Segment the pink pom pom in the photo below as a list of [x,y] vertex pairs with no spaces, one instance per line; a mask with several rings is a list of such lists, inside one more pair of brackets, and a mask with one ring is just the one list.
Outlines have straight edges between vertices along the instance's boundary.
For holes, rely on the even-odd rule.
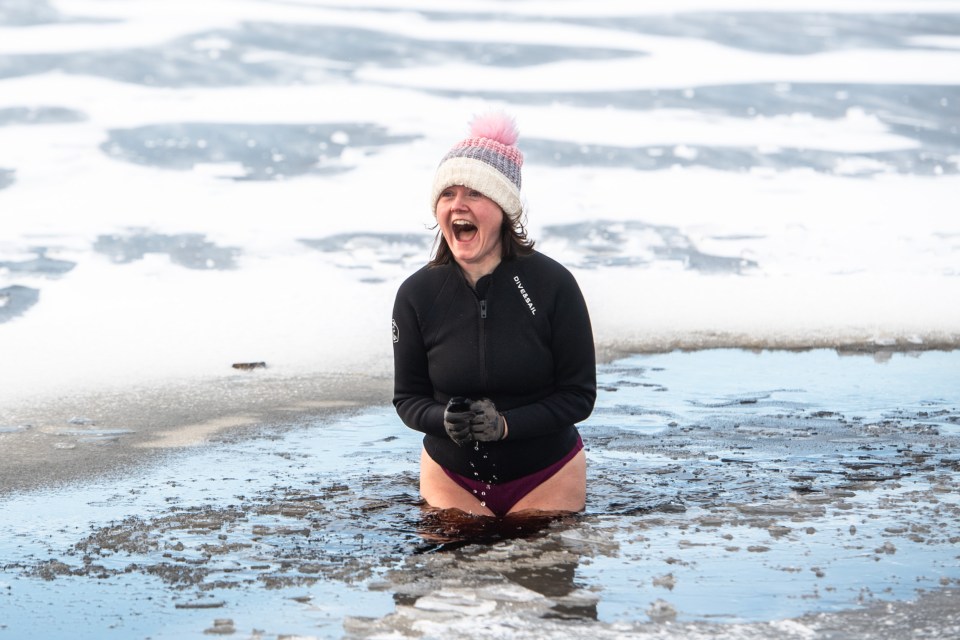
[[519,137],[519,133],[514,119],[503,112],[495,112],[475,117],[471,123],[471,137],[477,137],[491,139],[508,146],[514,145]]

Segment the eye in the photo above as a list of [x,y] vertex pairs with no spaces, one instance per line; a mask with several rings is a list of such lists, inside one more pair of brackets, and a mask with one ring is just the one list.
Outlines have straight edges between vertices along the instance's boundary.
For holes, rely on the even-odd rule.
[[441,192],[440,197],[444,198],[448,198],[453,196],[453,192],[452,189],[446,189]]
[[478,191],[474,190],[470,190],[469,192],[469,196],[475,198],[483,198],[484,196],[483,194]]

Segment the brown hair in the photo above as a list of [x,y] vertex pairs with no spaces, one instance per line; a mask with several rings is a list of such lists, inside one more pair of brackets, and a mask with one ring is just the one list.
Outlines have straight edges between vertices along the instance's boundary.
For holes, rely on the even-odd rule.
[[[520,221],[513,221],[504,213],[500,230],[501,254],[502,260],[509,260],[519,256],[527,256],[534,252],[535,241],[528,238],[526,229]],[[435,243],[435,249],[433,257],[428,265],[434,267],[449,264],[453,258],[452,252],[442,232],[438,229]]]

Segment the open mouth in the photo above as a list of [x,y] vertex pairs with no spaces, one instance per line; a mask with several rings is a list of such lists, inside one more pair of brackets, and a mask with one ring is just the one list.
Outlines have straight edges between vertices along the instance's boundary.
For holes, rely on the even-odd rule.
[[478,232],[476,225],[466,220],[454,220],[452,223],[452,228],[455,238],[459,242],[468,242],[474,238]]

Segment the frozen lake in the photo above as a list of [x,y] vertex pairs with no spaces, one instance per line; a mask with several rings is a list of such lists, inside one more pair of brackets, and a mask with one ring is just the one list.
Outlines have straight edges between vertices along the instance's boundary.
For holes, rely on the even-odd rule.
[[468,2],[209,1],[205,3],[85,0],[5,0],[0,7],[0,379],[5,402],[145,382],[218,378],[235,362],[263,361],[279,372],[390,372],[389,312],[398,282],[427,259],[433,236],[427,193],[435,165],[477,112],[502,107],[518,118],[530,231],[542,251],[569,265],[585,289],[600,349],[619,353],[705,347],[954,348],[960,335],[960,222],[953,213],[960,182],[960,14],[954,1],[811,3],[707,0],[664,3],[604,2]]
[[[137,637],[500,638],[898,638],[957,629],[960,288],[960,6],[955,0],[714,0],[557,2],[305,0],[0,0],[0,450],[0,639]],[[421,510],[416,490],[417,439],[389,408],[390,310],[398,283],[427,260],[434,234],[427,196],[435,165],[477,112],[507,109],[518,120],[530,233],[540,250],[569,266],[587,297],[602,362],[597,410],[582,429],[590,460],[588,513],[554,523],[452,521]],[[230,365],[253,361],[267,368],[240,373]]]

